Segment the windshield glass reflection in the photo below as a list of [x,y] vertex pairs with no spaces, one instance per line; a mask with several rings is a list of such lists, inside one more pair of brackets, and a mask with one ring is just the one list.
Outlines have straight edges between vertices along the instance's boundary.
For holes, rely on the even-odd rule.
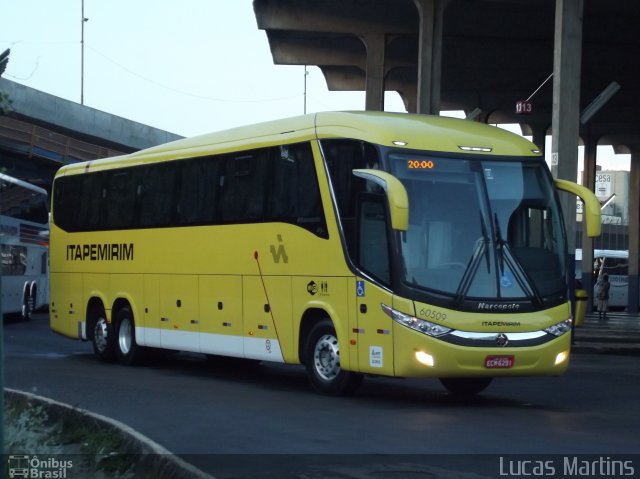
[[561,220],[550,178],[541,162],[491,161],[476,159],[442,158],[393,152],[389,156],[394,174],[403,182],[409,197],[409,230],[402,235],[400,247],[404,268],[404,282],[411,286],[448,295],[458,301],[468,298],[529,298],[541,302],[547,296],[564,292],[564,240]]

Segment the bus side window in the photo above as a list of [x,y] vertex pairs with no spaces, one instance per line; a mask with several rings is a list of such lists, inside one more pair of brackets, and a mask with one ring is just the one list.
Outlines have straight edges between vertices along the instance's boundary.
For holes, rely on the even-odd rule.
[[217,220],[217,205],[220,182],[220,166],[223,162],[217,157],[206,157],[187,160],[182,163],[180,179],[180,193],[177,207],[178,223],[185,225],[192,225],[215,224]]
[[374,192],[377,186],[360,178],[354,177],[352,170],[366,168],[379,168],[379,156],[377,150],[371,145],[362,141],[342,140],[323,140],[321,144],[331,181],[349,254],[353,257],[357,257],[356,236],[356,203],[359,194],[363,192]]
[[76,231],[97,230],[103,226],[102,210],[103,196],[105,195],[104,180],[107,176],[103,173],[92,173],[92,174],[72,176],[73,181],[77,183],[78,191],[77,202],[73,203],[67,202],[68,215],[75,216],[78,207],[77,216],[73,221],[76,226]]
[[609,276],[624,276],[628,275],[628,260],[624,258],[620,258],[606,257],[604,260],[604,264],[603,273],[609,274]]
[[41,258],[41,274],[47,274],[48,268],[48,254],[46,251],[42,253]]
[[238,222],[261,221],[264,215],[267,171],[266,153],[260,150],[239,154],[229,155],[224,160],[224,181],[222,190],[221,209],[221,217],[223,222],[234,223]]
[[164,164],[151,164],[146,167],[141,176],[142,180],[139,198],[139,225],[142,227],[156,227],[169,226],[173,220],[174,214],[174,199],[176,192],[176,176],[177,169],[176,162],[169,162]]
[[134,169],[128,170],[114,170],[109,174],[109,178],[107,182],[106,199],[108,206],[106,216],[106,223],[104,226],[108,229],[117,229],[130,227],[134,227],[135,210],[137,187],[134,181]]
[[310,231],[320,237],[327,238],[327,232],[317,176],[314,164],[312,151],[309,143],[300,143],[273,148],[271,152],[269,173],[270,179],[266,217],[267,221],[281,221],[297,225]]

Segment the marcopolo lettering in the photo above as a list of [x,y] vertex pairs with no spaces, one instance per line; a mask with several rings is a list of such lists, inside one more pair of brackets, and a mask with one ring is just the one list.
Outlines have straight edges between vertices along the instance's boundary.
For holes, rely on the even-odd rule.
[[477,310],[482,311],[517,311],[520,309],[520,305],[516,303],[505,304],[499,303],[493,303],[479,302],[477,305]]
[[70,261],[133,261],[134,257],[134,243],[106,243],[104,244],[73,244],[67,245],[67,250],[66,259]]

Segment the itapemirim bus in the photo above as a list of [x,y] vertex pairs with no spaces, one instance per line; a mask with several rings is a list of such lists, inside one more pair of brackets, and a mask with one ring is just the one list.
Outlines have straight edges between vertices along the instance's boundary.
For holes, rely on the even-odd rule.
[[366,112],[329,112],[270,122],[177,141],[116,158],[64,166],[54,180],[51,222],[51,327],[60,334],[92,341],[95,354],[102,360],[133,364],[148,347],[305,365],[312,385],[321,392],[340,395],[351,392],[365,374],[405,377],[436,377],[453,393],[477,393],[495,377],[562,374],[569,361],[571,320],[567,289],[565,231],[555,188],[580,196],[585,203],[588,235],[599,235],[599,203],[591,192],[577,184],[553,178],[535,145],[511,133],[479,123],[442,117]]
[[20,313],[25,320],[30,319],[34,310],[49,304],[48,244],[49,240],[48,195],[44,189],[10,176],[0,173],[0,237],[2,314],[11,313]]

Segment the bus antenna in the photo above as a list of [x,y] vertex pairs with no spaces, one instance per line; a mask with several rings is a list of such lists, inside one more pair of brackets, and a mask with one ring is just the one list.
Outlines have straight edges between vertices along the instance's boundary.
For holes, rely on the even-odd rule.
[[263,289],[267,303],[267,305],[272,321],[276,336],[276,337],[280,343],[277,327],[273,313],[273,309],[271,305],[267,291],[266,285],[264,279],[260,264],[258,251],[256,250],[254,253],[254,258],[256,262]]

